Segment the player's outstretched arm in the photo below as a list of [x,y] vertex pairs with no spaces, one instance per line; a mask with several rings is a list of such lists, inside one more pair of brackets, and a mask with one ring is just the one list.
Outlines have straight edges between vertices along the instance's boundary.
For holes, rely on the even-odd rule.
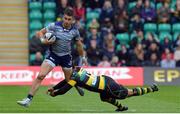
[[[53,97],[57,96],[58,95],[62,95],[69,91],[72,87],[76,85],[76,81],[72,80],[68,81],[69,82],[63,81],[62,81],[56,85],[52,88],[48,89],[47,93],[48,93]],[[61,83],[63,82],[63,84]]]

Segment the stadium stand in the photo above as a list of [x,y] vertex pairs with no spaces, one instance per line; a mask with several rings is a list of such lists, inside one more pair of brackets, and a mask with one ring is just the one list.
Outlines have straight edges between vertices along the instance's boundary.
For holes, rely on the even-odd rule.
[[0,3],[0,46],[0,65],[9,66],[15,65],[17,66],[24,65],[28,65],[28,38],[27,40],[28,32],[28,26],[27,21],[28,23],[27,2],[24,0],[1,0]]
[[[111,62],[113,56],[117,56],[119,60],[118,65],[129,66],[134,66],[128,63],[135,63],[134,61],[138,62],[140,66],[157,65],[161,65],[156,63],[150,64],[151,60],[146,58],[145,54],[152,53],[152,56],[157,56],[157,61],[159,64],[162,60],[161,56],[156,55],[153,55],[153,51],[149,53],[149,48],[153,48],[154,45],[150,44],[156,43],[157,47],[159,51],[160,55],[163,53],[166,48],[170,48],[171,53],[175,53],[176,48],[180,46],[180,40],[178,39],[180,32],[180,2],[176,0],[160,0],[124,0],[115,0],[108,2],[104,2],[109,0],[94,1],[90,1],[86,2],[83,0],[66,0],[62,2],[61,0],[57,2],[53,0],[41,1],[36,0],[35,2],[33,1],[29,1],[29,36],[31,39],[35,31],[44,26],[46,26],[53,21],[61,19],[63,9],[63,6],[70,6],[75,9],[76,13],[81,11],[81,17],[76,16],[77,25],[79,26],[81,35],[85,44],[86,50],[89,50],[89,45],[92,40],[96,40],[98,50],[100,50],[100,59],[102,60],[104,55],[108,56],[108,61]],[[106,43],[108,33],[112,33],[114,37],[112,40],[112,43]],[[143,52],[141,57],[137,56],[138,54],[138,48],[139,44],[142,44]],[[119,56],[126,56],[122,53],[126,53],[130,57],[126,60]],[[35,53],[30,53],[30,61],[32,61],[35,55]],[[94,33],[97,35],[95,39],[91,39]],[[86,10],[85,14],[83,14],[83,8],[87,9]],[[79,57],[75,54],[74,56],[75,60]],[[84,21],[82,15],[86,16]],[[77,6],[82,6],[78,10]],[[106,51],[111,55],[106,55]],[[88,57],[89,61],[91,61],[91,57]],[[92,28],[96,29],[95,32]],[[148,8],[150,10],[144,10]],[[86,33],[84,36],[84,31]],[[163,15],[166,13],[167,15]],[[62,9],[60,10],[56,9]],[[169,41],[166,40],[169,39]],[[118,54],[121,53],[121,55]]]

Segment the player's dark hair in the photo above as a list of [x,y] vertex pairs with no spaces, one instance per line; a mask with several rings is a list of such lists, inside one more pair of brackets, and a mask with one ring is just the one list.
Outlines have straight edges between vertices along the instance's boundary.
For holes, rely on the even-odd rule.
[[67,7],[64,11],[64,14],[70,16],[74,17],[74,12],[72,8],[71,7]]

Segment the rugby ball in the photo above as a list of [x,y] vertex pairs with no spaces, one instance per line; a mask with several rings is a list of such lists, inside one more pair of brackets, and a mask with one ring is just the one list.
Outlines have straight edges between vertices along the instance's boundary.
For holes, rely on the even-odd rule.
[[49,43],[54,43],[56,41],[56,37],[53,33],[47,32],[49,33],[45,33],[44,37],[47,41]]

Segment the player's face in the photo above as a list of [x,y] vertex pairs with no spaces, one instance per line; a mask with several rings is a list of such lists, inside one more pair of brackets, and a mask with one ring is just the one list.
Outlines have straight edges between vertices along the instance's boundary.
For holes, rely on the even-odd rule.
[[73,17],[72,16],[64,15],[63,19],[63,23],[64,27],[65,27],[69,28],[73,22]]

